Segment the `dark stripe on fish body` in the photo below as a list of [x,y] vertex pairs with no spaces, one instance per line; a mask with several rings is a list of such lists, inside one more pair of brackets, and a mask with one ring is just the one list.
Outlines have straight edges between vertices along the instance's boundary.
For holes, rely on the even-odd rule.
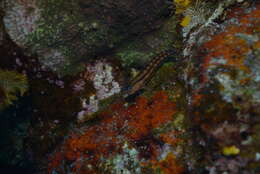
[[165,57],[169,56],[169,55],[166,51],[166,53],[164,52],[160,54],[154,58],[152,58],[152,59],[143,71],[136,76],[138,77],[134,78],[131,82],[130,80],[130,85],[132,86],[134,84],[138,81],[144,78],[144,77],[147,73],[148,72],[154,69]]
[[152,59],[147,66],[142,72],[138,74],[136,78],[135,78],[130,82],[130,86],[128,90],[127,89],[125,98],[126,97],[130,95],[132,95],[144,87],[149,81],[152,77],[152,76],[155,72],[155,68],[156,70],[158,68],[160,63],[167,57],[169,57],[172,53],[176,53],[175,52],[171,50],[169,51],[163,52],[161,53],[157,56],[153,58]]

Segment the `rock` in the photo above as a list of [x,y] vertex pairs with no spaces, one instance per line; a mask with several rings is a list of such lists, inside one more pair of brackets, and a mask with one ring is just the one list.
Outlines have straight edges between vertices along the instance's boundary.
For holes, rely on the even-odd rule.
[[115,47],[124,40],[130,36],[139,35],[149,32],[160,27],[162,19],[166,18],[170,11],[170,4],[162,0],[156,0],[151,2],[147,0],[141,2],[137,0],[104,0],[94,2],[90,0],[85,1],[81,0],[71,0],[67,1],[59,0],[5,0],[5,10],[4,23],[7,31],[13,41],[30,53],[37,53],[42,64],[46,65],[53,70],[62,74],[70,73],[78,65],[78,61],[93,59],[96,56],[105,52],[110,49]]
[[[259,105],[260,107],[259,92],[260,88],[259,77],[260,73],[259,64],[260,59],[259,55],[260,45],[259,36],[260,15],[259,11],[260,5],[255,3],[247,3],[243,4],[237,4],[219,13],[218,20],[213,21],[207,26],[204,24],[195,28],[189,34],[185,47],[184,54],[189,61],[188,75],[187,82],[190,88],[191,106],[193,113],[194,122],[197,123],[209,140],[206,144],[208,148],[215,148],[224,153],[222,154],[215,150],[211,151],[206,158],[210,166],[208,170],[214,173],[228,172],[229,173],[253,173],[257,171],[256,163],[254,160],[259,144],[257,143],[259,134],[256,133],[259,126]],[[226,159],[225,155],[231,155],[230,159]]]

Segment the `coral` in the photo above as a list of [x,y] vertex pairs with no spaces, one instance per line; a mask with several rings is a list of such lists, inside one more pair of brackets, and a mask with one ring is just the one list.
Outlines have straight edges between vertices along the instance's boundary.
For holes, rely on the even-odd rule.
[[120,92],[120,87],[118,83],[118,82],[115,81],[113,76],[112,73],[113,68],[112,66],[104,62],[101,61],[97,62],[96,62],[94,66],[91,66],[87,67],[88,70],[90,74],[92,74],[93,75],[89,78],[93,81],[94,85],[95,90],[96,88],[97,93],[97,95],[96,93],[98,99],[101,100],[108,97]]
[[[136,170],[137,173],[148,166],[142,164],[141,162],[149,162],[151,160],[156,162],[160,147],[159,144],[168,144],[172,147],[178,142],[176,137],[174,136],[175,132],[170,132],[168,139],[166,134],[163,132],[160,133],[161,137],[156,138],[152,135],[152,131],[156,128],[158,128],[173,120],[173,115],[175,112],[175,105],[170,101],[164,92],[157,92],[150,101],[146,98],[142,97],[138,98],[136,103],[126,107],[121,103],[116,103],[111,106],[110,112],[105,112],[98,116],[102,121],[98,124],[86,128],[80,135],[73,133],[70,136],[56,153],[50,157],[49,173],[55,171],[61,173],[63,172],[62,168],[67,166],[63,166],[65,161],[70,161],[72,168],[69,170],[74,171],[92,173],[102,170],[99,166],[106,166],[106,170],[113,173],[117,171],[119,166],[123,167],[123,170],[128,171]],[[178,165],[176,165],[175,160],[173,156],[169,156],[163,161],[158,163],[162,170],[169,171],[182,171]]]
[[[210,85],[214,92],[217,88],[218,89],[224,100],[230,103],[236,104],[236,102],[232,102],[235,98],[242,95],[246,98],[252,98],[254,102],[259,100],[258,92],[259,88],[257,84],[258,74],[259,69],[254,66],[259,64],[259,57],[257,53],[259,49],[257,46],[260,38],[256,32],[259,25],[257,18],[259,15],[258,11],[253,8],[260,8],[258,6],[254,7],[250,7],[247,12],[242,8],[238,8],[230,9],[225,22],[218,26],[217,30],[211,27],[207,29],[209,31],[197,35],[197,39],[202,42],[198,42],[199,50],[192,55],[191,56],[197,67],[197,78],[189,79],[195,84],[191,85],[202,92],[194,92],[194,98],[201,100],[205,95],[201,96],[201,94],[210,89],[205,87]],[[221,86],[212,85],[217,82]],[[205,41],[205,34],[207,38]]]
[[154,101],[152,105],[150,107],[148,101],[148,100],[142,97],[140,97],[137,101],[136,106],[132,106],[130,109],[131,113],[129,114],[134,115],[138,115],[138,117],[133,118],[134,120],[128,123],[128,124],[132,131],[129,131],[129,137],[134,140],[137,140],[148,135],[148,134],[152,129],[160,126],[166,123],[173,118],[172,117],[172,116],[175,112],[174,108],[174,104],[173,104],[169,101],[168,100],[166,95],[162,93],[157,93],[157,94],[153,96],[152,101]]
[[[99,110],[98,104],[99,106],[100,101],[108,98],[120,92],[121,88],[119,84],[115,79],[113,75],[113,71],[115,71],[113,66],[104,60],[99,60],[92,64],[85,64],[85,71],[83,71],[80,75],[80,79],[76,80],[73,84],[73,86],[74,92],[78,92],[86,90],[88,90],[91,92],[90,96],[86,96],[82,95],[82,108],[83,110],[78,113],[78,118],[83,121],[84,120],[84,116],[90,115],[94,113]],[[93,88],[92,90],[90,89]]]
[[0,102],[1,109],[6,106],[10,105],[13,101],[17,99],[17,94],[19,93],[20,96],[23,96],[27,90],[28,88],[28,84],[26,76],[22,74],[12,71],[0,70],[0,91],[1,95],[0,98],[1,104]]
[[209,17],[215,13],[217,12],[215,10],[214,12],[215,4],[213,3],[207,3],[201,0],[196,0],[196,2],[191,5],[183,12],[184,17],[181,24],[186,20],[189,19],[189,20],[183,27],[183,36],[186,37],[193,28],[195,28],[200,25],[206,24],[207,20],[209,20]]
[[[257,53],[260,35],[256,33],[257,28],[260,24],[258,19],[260,16],[260,14],[258,10],[251,9],[250,13],[243,13],[241,8],[236,14],[230,14],[231,18],[237,17],[238,21],[234,23],[232,21],[234,20],[227,21],[227,26],[224,31],[216,35],[209,41],[204,44],[204,47],[207,49],[208,53],[204,58],[203,69],[203,81],[207,81],[209,76],[210,78],[215,77],[219,83],[223,86],[223,90],[220,91],[225,101],[231,102],[234,98],[234,96],[238,96],[251,97],[256,101],[260,101],[258,93],[259,89],[259,85],[257,85],[259,76],[259,69],[255,65],[259,64],[259,57]],[[217,71],[217,69],[221,67],[227,69],[225,72],[221,71],[214,74],[214,76],[208,75],[212,72]]]

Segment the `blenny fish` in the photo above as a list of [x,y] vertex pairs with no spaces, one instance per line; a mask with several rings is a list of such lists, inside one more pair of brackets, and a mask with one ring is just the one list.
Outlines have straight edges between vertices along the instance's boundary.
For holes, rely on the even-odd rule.
[[[151,60],[145,67],[136,77],[129,81],[128,85],[127,86],[123,88],[121,92],[117,94],[115,94],[109,98],[108,98],[106,102],[105,103],[103,99],[103,103],[99,105],[99,112],[103,111],[104,110],[112,103],[120,102],[124,101],[128,103],[130,103],[134,102],[136,97],[141,94],[147,84],[151,79],[153,75],[156,71],[162,64],[162,62],[168,58],[175,57],[176,55],[176,51],[172,49],[173,50],[170,50],[164,51],[155,56],[151,58]],[[87,79],[89,75],[85,72],[80,74],[81,77]],[[83,120],[89,119],[89,115],[85,115],[88,116]]]
[[160,66],[163,61],[164,60],[169,57],[175,54],[176,52],[176,51],[172,49],[170,50],[164,51],[162,52],[158,55],[150,59],[152,60],[146,65],[145,69],[138,74],[134,79],[130,81],[128,86],[123,91],[123,97],[127,100],[131,99],[129,98],[135,98],[141,90],[143,90],[146,85],[150,80],[152,77],[152,76]]

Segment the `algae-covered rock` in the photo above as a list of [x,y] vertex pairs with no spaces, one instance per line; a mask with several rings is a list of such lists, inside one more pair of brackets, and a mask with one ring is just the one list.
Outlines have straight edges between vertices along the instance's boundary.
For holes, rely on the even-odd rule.
[[37,53],[41,62],[52,70],[64,73],[68,73],[74,70],[78,61],[83,60],[87,61],[97,55],[105,52],[109,49],[113,48],[129,36],[138,35],[148,32],[160,27],[162,19],[169,15],[171,4],[162,0],[150,1],[146,0],[141,2],[137,0],[133,1],[127,0],[108,0],[96,1],[70,0],[66,1],[60,0],[4,0],[5,12],[4,21],[6,29],[11,38],[20,46],[27,49],[31,53]]
[[[180,48],[182,39],[180,34],[177,31],[178,25],[178,21],[176,16],[173,16],[166,20],[165,19],[163,26],[159,29],[153,32],[147,34],[142,37],[130,40],[130,41],[122,45],[122,46],[115,50],[115,56],[122,62],[122,66],[126,68],[144,68],[145,65],[149,62],[152,57],[161,52],[167,50],[172,49],[176,49],[176,52],[178,52],[178,48]],[[173,59],[178,58],[176,54],[175,58],[173,54]]]
[[223,10],[226,4],[220,2],[218,9],[212,15],[212,17],[217,16],[219,21],[210,21],[206,27],[207,22],[191,31],[190,35],[187,35],[188,43],[184,51],[185,55],[189,58],[189,65],[188,69],[190,90],[191,104],[194,123],[200,127],[204,135],[207,139],[203,138],[205,143],[202,143],[205,149],[208,148],[204,155],[205,163],[200,162],[196,164],[203,164],[205,169],[210,173],[221,173],[225,172],[232,173],[256,173],[260,169],[256,167],[258,162],[255,157],[259,148],[256,142],[257,141],[256,130],[259,124],[259,109],[260,104],[259,95],[260,86],[259,79],[259,36],[259,19],[260,15],[259,10],[259,4],[252,2],[237,3],[233,6]]
[[[43,74],[38,78],[29,79],[34,109],[34,119],[30,127],[29,140],[26,144],[32,152],[42,172],[57,173],[127,173],[154,174],[208,173],[212,174],[223,173],[258,173],[260,157],[259,151],[260,77],[259,31],[260,5],[257,1],[225,0],[208,1],[204,0],[172,0],[177,9],[174,15],[166,19],[168,12],[168,2],[160,1],[101,0],[97,1],[84,0],[37,0],[5,0],[7,6],[5,20],[5,24],[11,38],[22,47],[38,54],[42,63],[58,72],[66,72],[79,68],[78,62],[84,61],[85,70],[75,76],[66,77],[62,80],[56,76],[52,78]],[[145,80],[140,86],[138,96],[133,96],[131,101],[124,98],[125,86],[130,87],[133,83],[126,84],[128,74],[132,69],[135,74],[140,70],[136,83]],[[17,16],[13,19],[20,18],[27,21],[32,21],[18,33],[15,27],[8,27],[12,22],[8,16],[19,11],[26,15]],[[172,51],[169,57],[157,52]],[[110,49],[114,50],[110,53],[106,52]],[[26,12],[20,9],[28,8]],[[15,21],[14,25],[21,24]],[[99,59],[89,62],[90,59]]]
[[[138,174],[149,173],[155,173],[159,170],[163,173],[167,173],[167,171],[173,171],[177,174],[181,174],[184,170],[181,162],[177,160],[181,155],[180,150],[176,147],[184,148],[177,145],[184,141],[181,136],[183,132],[176,130],[166,128],[174,121],[175,111],[175,103],[169,100],[168,96],[163,90],[155,94],[150,100],[145,97],[139,97],[135,104],[127,106],[120,102],[112,105],[110,112],[100,113],[101,122],[85,128],[80,131],[80,134],[76,132],[71,134],[57,150],[49,156],[50,162],[48,166],[48,170],[53,173],[64,173],[77,170],[78,172],[91,173],[101,172],[102,173],[134,173]],[[69,161],[72,167],[67,167]],[[67,171],[64,170],[66,167]]]
[[246,100],[252,104],[260,102],[260,96],[259,92],[260,88],[259,79],[260,72],[259,65],[260,61],[259,50],[260,36],[258,31],[257,33],[257,28],[260,24],[257,18],[259,15],[255,8],[251,7],[244,12],[242,8],[234,9],[239,12],[231,12],[228,17],[232,19],[226,20],[222,26],[222,30],[220,30],[208,41],[203,44],[206,54],[203,58],[202,69],[201,70],[204,85],[216,82],[220,85],[219,91],[223,100],[236,106],[236,100],[238,97],[242,100]]

